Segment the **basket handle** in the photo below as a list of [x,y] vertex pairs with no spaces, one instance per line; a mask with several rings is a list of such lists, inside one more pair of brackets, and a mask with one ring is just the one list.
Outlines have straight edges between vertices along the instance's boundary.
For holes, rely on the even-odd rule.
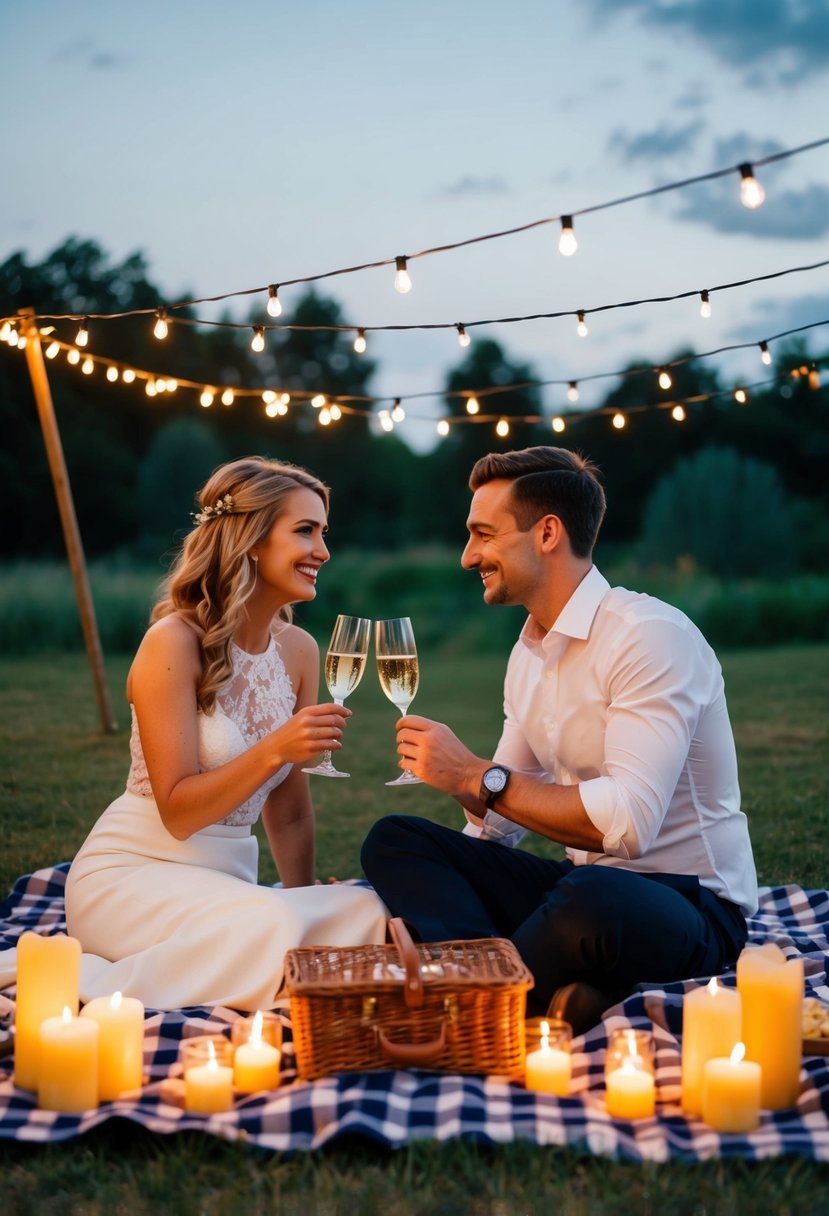
[[430,1063],[440,1057],[446,1046],[447,1023],[445,1019],[441,1024],[440,1035],[435,1039],[422,1043],[398,1043],[390,1040],[382,1028],[376,1026],[376,1034],[378,1045],[388,1058],[397,1063],[414,1066]]
[[389,929],[394,943],[406,972],[406,978],[404,986],[404,999],[408,1008],[420,1008],[424,1003],[424,990],[420,967],[420,960],[412,938],[402,918],[394,916],[389,923]]

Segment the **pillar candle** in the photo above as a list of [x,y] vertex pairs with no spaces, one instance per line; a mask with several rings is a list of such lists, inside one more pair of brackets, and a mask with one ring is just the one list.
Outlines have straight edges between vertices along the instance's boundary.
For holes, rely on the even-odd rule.
[[742,999],[743,1017],[742,1039],[745,1044],[747,1060],[759,1063],[762,1071],[761,1104],[764,1109],[777,1110],[797,1105],[800,1089],[800,1072],[802,1056],[802,1009],[804,989],[804,970],[802,958],[787,960],[782,950],[771,942],[759,947],[750,947],[742,951],[737,963],[737,986]]
[[741,1041],[734,1048],[729,1058],[718,1058],[707,1060],[704,1066],[701,1094],[701,1112],[703,1121],[720,1132],[741,1133],[753,1130],[759,1125],[761,1096],[761,1065],[743,1059],[745,1049]]
[[98,1044],[98,1026],[94,1021],[73,1016],[68,1005],[60,1016],[45,1019],[39,1029],[38,1080],[38,1106],[43,1109],[76,1113],[96,1108],[98,1104],[97,1052]]
[[113,1100],[125,1091],[139,1089],[143,1081],[144,1008],[141,1002],[134,998],[123,998],[119,991],[111,997],[95,998],[84,1006],[80,1017],[92,1019],[99,1027],[98,1079],[100,1100]]
[[207,1063],[186,1068],[184,1077],[185,1083],[185,1109],[193,1113],[209,1114],[225,1112],[231,1109],[233,1104],[233,1069],[218,1062],[212,1041],[207,1043]]
[[18,940],[16,958],[17,981],[16,996],[14,1062],[14,1084],[23,1089],[38,1091],[39,1030],[42,1022],[48,1018],[59,1017],[64,1007],[68,1007],[71,1015],[77,1015],[81,949],[78,940],[61,934],[46,937],[28,930]]
[[715,976],[707,985],[688,992],[683,999],[682,1048],[681,1057],[681,1097],[683,1109],[689,1114],[699,1115],[701,1111],[701,1091],[703,1070],[706,1060],[717,1057],[727,1057],[741,1037],[741,998],[737,992],[719,985]]
[[621,1066],[608,1073],[606,1077],[606,1103],[609,1114],[616,1118],[630,1119],[653,1116],[655,1108],[655,1084],[652,1074],[637,1067],[633,1056],[623,1062]]

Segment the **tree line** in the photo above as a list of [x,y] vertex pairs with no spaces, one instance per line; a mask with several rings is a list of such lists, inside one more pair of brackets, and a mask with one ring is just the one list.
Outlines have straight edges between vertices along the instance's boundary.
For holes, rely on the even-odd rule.
[[[415,453],[395,434],[377,434],[364,418],[347,415],[325,430],[307,404],[294,405],[284,417],[268,419],[258,396],[202,410],[192,389],[150,398],[136,386],[80,375],[60,358],[49,364],[50,381],[84,545],[90,556],[118,552],[154,560],[171,549],[190,522],[194,491],[218,462],[253,451],[307,466],[333,487],[332,542],[339,548],[393,549],[433,542],[461,543],[468,504],[467,478],[474,460],[489,451],[550,442],[581,450],[602,468],[610,505],[603,543],[640,546],[645,556],[664,563],[686,554],[711,569],[745,567],[822,569],[829,554],[829,482],[823,473],[829,442],[825,387],[815,393],[807,377],[790,375],[810,358],[796,342],[776,357],[777,381],[740,406],[727,394],[689,408],[684,423],[671,423],[662,409],[636,411],[621,435],[598,413],[570,420],[564,435],[553,435],[549,424],[524,424],[523,416],[541,413],[539,389],[531,384],[498,396],[497,413],[513,421],[509,437],[499,440],[489,425],[458,425],[428,453]],[[151,317],[94,322],[89,350],[95,351],[95,332],[105,332],[107,358],[203,383],[256,387],[271,382],[285,389],[369,395],[377,363],[354,352],[349,334],[320,330],[272,331],[266,354],[252,354],[245,330],[178,326],[164,348],[152,336]],[[140,252],[114,264],[96,242],[72,237],[35,265],[20,251],[0,265],[0,316],[28,306],[38,313],[106,313],[156,308],[161,298]],[[0,345],[0,460],[6,527],[0,533],[0,559],[32,558],[62,553],[62,537],[25,359]],[[446,377],[445,392],[531,382],[538,377],[531,365],[518,362],[494,339],[477,339]],[[338,301],[308,289],[284,319],[288,325],[347,325]],[[712,365],[688,363],[674,369],[671,395],[683,399],[727,388]],[[617,411],[665,400],[651,376],[624,376],[602,404]],[[463,414],[463,399],[446,396],[446,416]],[[77,326],[63,321],[58,336],[70,342]],[[263,320],[257,307],[250,324]],[[769,544],[757,543],[764,528]],[[628,370],[651,365],[634,361]]]

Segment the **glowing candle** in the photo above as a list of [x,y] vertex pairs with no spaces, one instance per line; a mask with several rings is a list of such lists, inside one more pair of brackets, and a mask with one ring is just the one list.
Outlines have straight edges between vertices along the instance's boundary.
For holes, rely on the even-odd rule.
[[737,963],[737,984],[743,1007],[742,1039],[745,1044],[747,1060],[758,1063],[762,1070],[761,1104],[764,1109],[777,1110],[797,1105],[800,1089],[800,1072],[802,1057],[802,1008],[804,989],[804,970],[802,958],[787,960],[782,950],[771,942],[759,947],[750,947],[742,952]]
[[722,987],[713,976],[709,984],[687,993],[683,999],[681,1094],[682,1105],[687,1114],[700,1115],[703,1067],[708,1059],[727,1056],[741,1037],[741,1000],[738,992]]
[[[204,1053],[205,1063],[189,1065],[185,1056],[184,1076],[185,1084],[185,1109],[193,1113],[210,1114],[231,1110],[233,1103],[233,1068],[219,1061],[216,1047],[212,1039],[208,1037]],[[222,1049],[222,1059],[228,1059],[230,1046],[225,1039],[226,1054]],[[190,1046],[185,1040],[184,1047]]]
[[233,1072],[234,1085],[240,1092],[251,1093],[278,1087],[281,1056],[280,1048],[265,1038],[263,1013],[259,1011],[250,1022],[235,1023],[233,1029],[234,1040],[237,1044],[234,1057]]
[[15,1060],[14,1083],[20,1088],[34,1091],[38,1089],[39,1030],[45,1019],[60,1016],[64,1007],[69,1007],[70,1015],[77,1014],[81,948],[77,939],[61,934],[45,937],[28,930],[18,939],[16,959],[17,981],[15,1027]]
[[568,1023],[555,1019],[542,1019],[536,1028],[532,1022],[527,1024],[528,1046],[531,1046],[531,1035],[538,1043],[538,1047],[527,1052],[525,1066],[525,1083],[527,1089],[559,1096],[568,1096],[570,1092],[571,1072],[571,1058],[569,1043],[572,1031]]
[[72,1015],[70,1008],[65,1006],[61,1017],[51,1017],[44,1020],[39,1030],[38,1082],[38,1106],[43,1109],[65,1112],[79,1112],[96,1108],[98,1104],[97,1054],[98,1046],[98,1025],[90,1020],[83,1020]]
[[761,1065],[743,1059],[745,1052],[745,1045],[741,1042],[736,1045],[728,1059],[718,1058],[708,1060],[704,1065],[701,1098],[702,1120],[718,1131],[736,1133],[751,1131],[759,1125],[761,1096]]
[[608,1112],[612,1117],[630,1119],[652,1117],[655,1110],[655,1084],[650,1036],[647,1032],[630,1029],[619,1029],[611,1032],[609,1040],[605,1064],[606,1103]]
[[80,1017],[92,1019],[99,1027],[98,1078],[100,1100],[116,1099],[122,1092],[141,1088],[143,1079],[144,1007],[136,998],[123,998],[119,991],[109,997],[94,998],[83,1009]]

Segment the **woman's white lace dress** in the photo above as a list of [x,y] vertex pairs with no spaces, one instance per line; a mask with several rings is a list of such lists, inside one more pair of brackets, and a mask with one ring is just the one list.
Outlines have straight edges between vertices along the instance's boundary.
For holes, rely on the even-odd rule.
[[[284,952],[296,946],[377,943],[384,941],[386,910],[376,894],[364,888],[345,885],[323,885],[285,890],[257,885],[258,840],[251,832],[269,792],[288,775],[286,765],[231,815],[179,842],[163,826],[151,789],[133,713],[130,772],[126,791],[107,808],[78,852],[66,881],[67,930],[83,947],[81,994],[83,1000],[117,991],[140,998],[147,1007],[166,1010],[210,1002],[246,1011],[272,1007],[282,985]],[[228,762],[289,718],[296,700],[274,637],[264,654],[250,655],[232,646],[233,671],[211,715],[199,714],[199,759],[202,772]]]

